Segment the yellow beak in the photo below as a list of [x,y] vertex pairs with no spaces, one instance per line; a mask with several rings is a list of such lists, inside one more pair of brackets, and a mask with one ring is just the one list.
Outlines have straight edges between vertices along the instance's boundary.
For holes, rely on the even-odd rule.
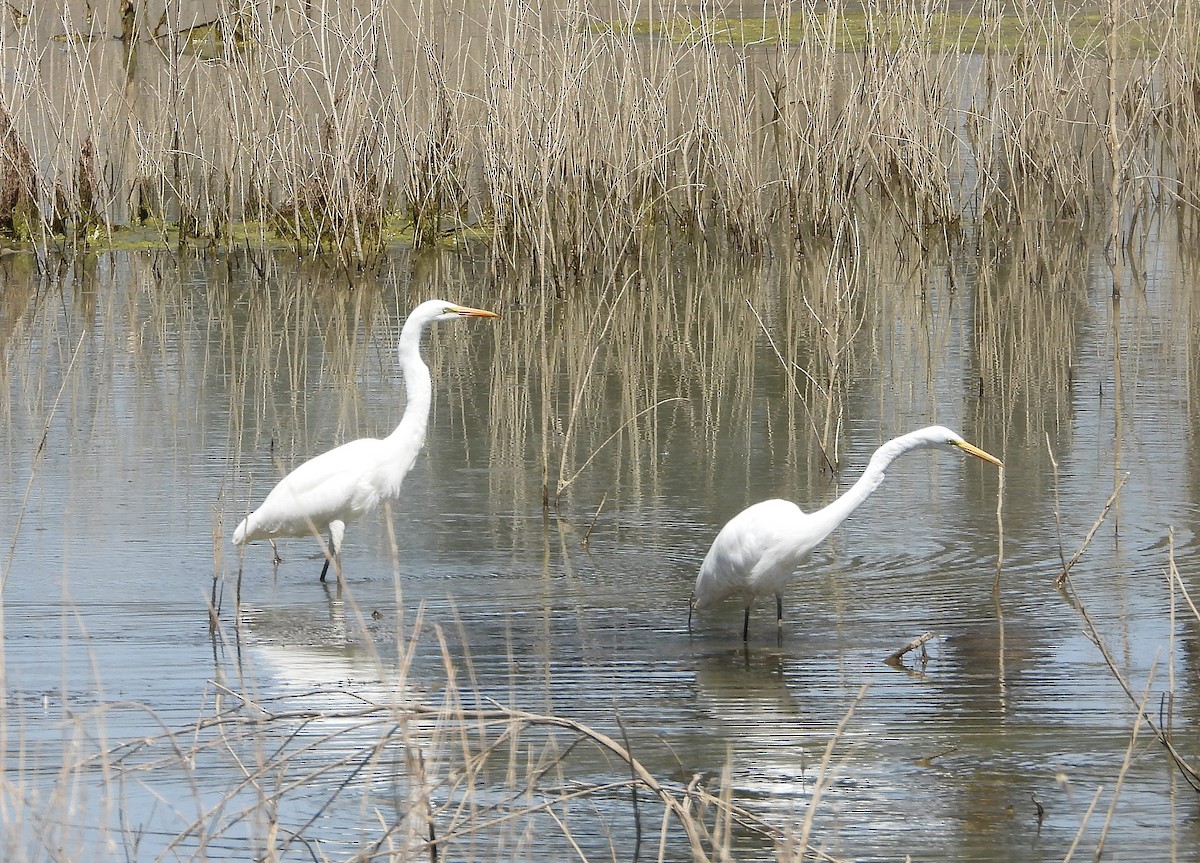
[[494,318],[500,318],[499,314],[491,311],[468,307],[456,306],[452,310],[460,316],[467,317]]
[[965,452],[969,454],[998,466],[1003,467],[1003,462],[994,456],[964,441],[957,441],[953,443]]

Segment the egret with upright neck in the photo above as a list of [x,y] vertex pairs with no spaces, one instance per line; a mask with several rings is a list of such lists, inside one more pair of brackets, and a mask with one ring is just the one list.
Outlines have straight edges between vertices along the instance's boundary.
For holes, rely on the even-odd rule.
[[423,332],[432,322],[473,318],[499,318],[494,312],[457,305],[443,300],[429,300],[417,306],[406,319],[399,338],[398,353],[406,391],[405,409],[397,428],[384,439],[366,438],[350,441],[302,463],[281,479],[259,506],[240,523],[233,534],[233,544],[240,545],[261,539],[318,535],[328,531],[329,546],[319,580],[325,581],[331,560],[340,576],[340,553],[346,524],[375,509],[383,501],[398,498],[402,483],[425,441],[432,396],[432,380],[419,351]]
[[751,606],[756,595],[775,593],[778,625],[783,626],[783,591],[798,567],[811,550],[825,539],[880,486],[891,463],[900,456],[918,449],[937,448],[971,455],[999,466],[1001,460],[966,442],[956,433],[942,426],[930,426],[890,440],[876,450],[859,480],[839,498],[816,512],[807,514],[791,501],[776,499],[756,503],[732,518],[719,532],[702,563],[692,596],[692,609],[703,609],[732,596],[740,596],[744,604],[743,640],[747,641]]

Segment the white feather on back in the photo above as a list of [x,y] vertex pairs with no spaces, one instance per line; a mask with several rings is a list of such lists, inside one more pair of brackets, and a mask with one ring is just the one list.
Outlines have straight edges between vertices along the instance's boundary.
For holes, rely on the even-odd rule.
[[781,567],[788,567],[781,577],[785,583],[802,555],[788,555],[788,546],[805,515],[795,503],[780,499],[773,499],[754,504],[730,520],[717,535],[701,566],[694,591],[696,608],[703,608],[739,593],[751,594],[765,592],[757,587],[765,580],[772,584],[776,571]]

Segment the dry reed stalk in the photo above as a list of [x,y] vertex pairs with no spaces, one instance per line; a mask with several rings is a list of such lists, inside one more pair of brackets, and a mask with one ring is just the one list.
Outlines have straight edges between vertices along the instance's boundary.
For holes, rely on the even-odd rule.
[[[41,435],[33,455],[28,479],[18,507],[7,558],[0,579],[0,612],[2,608],[3,589],[7,585],[15,555],[21,527],[37,473],[38,468],[49,434],[51,425],[66,387],[71,380],[71,374],[83,344],[88,335],[88,331],[84,330],[77,341],[63,376],[61,384],[46,416]],[[4,682],[4,664],[0,661],[0,685]],[[0,613],[0,636],[3,634],[3,615]],[[4,639],[0,638],[0,646]]]
[[[1030,201],[1081,221],[1099,212],[1143,215],[1162,183],[1148,168],[1165,146],[1181,200],[1200,204],[1193,190],[1200,163],[1188,147],[1197,114],[1186,84],[1194,68],[1194,12],[1186,4],[1177,23],[1153,4],[1114,1],[1104,61],[1096,61],[1085,13],[1026,4],[1017,8],[1020,36],[1013,44],[1011,17],[995,4],[957,19],[916,0],[896,5],[871,2],[860,12],[865,36],[851,33],[858,11],[813,0],[763,11],[759,22],[719,3],[700,12],[672,1],[650,10],[632,1],[617,3],[611,20],[599,20],[582,0],[559,7],[456,0],[441,10],[419,0],[397,7],[374,0],[365,4],[261,10],[229,5],[211,22],[170,7],[156,24],[133,3],[107,22],[62,20],[64,63],[39,41],[56,16],[39,7],[33,24],[16,29],[17,77],[0,102],[36,170],[0,226],[44,244],[66,229],[86,243],[126,223],[167,219],[177,240],[233,248],[236,232],[266,243],[277,233],[306,255],[329,257],[340,266],[374,267],[391,233],[407,220],[415,245],[431,245],[474,224],[490,230],[492,246],[513,266],[528,262],[550,287],[642,252],[663,229],[687,228],[700,238],[752,255],[770,250],[784,212],[790,238],[803,243],[877,211],[881,200],[920,242],[953,231],[966,207],[1005,223],[1024,215]],[[1117,39],[1117,18],[1160,40]],[[1097,64],[1106,63],[1107,94],[1093,92]],[[956,52],[984,51],[979,67]],[[120,45],[94,37],[123,33]]]
[[1075,322],[1089,303],[1086,271],[1078,265],[1089,253],[1089,232],[1052,221],[1052,211],[1034,212],[1026,206],[1031,219],[1019,226],[990,226],[980,232],[974,269],[976,281],[973,297],[975,340],[979,357],[979,395],[997,428],[1021,422],[1036,435],[1044,417],[1060,415],[1075,395],[1074,366],[1078,352],[1078,335]]
[[919,2],[892,4],[871,2],[865,6],[868,35],[864,63],[865,91],[870,93],[869,117],[877,118],[868,141],[874,176],[878,177],[883,192],[892,196],[902,219],[912,203],[911,231],[921,237],[928,226],[956,222],[960,214],[951,174],[957,160],[956,143],[949,124],[954,115],[951,56],[935,50],[934,21],[927,3]]
[[296,42],[288,45],[305,62],[308,81],[289,96],[297,107],[312,103],[316,111],[316,124],[305,129],[287,144],[302,165],[309,165],[309,175],[299,182],[289,176],[290,188],[279,213],[304,242],[331,247],[341,264],[364,261],[377,252],[381,242],[382,218],[378,154],[380,94],[376,61],[381,22],[381,7],[373,3],[366,11],[340,10],[335,14],[323,6],[299,33]]
[[1178,589],[1196,620],[1200,624],[1200,612],[1180,574],[1174,558],[1173,527],[1169,535],[1169,572],[1174,584],[1174,589]]
[[[794,848],[795,836],[786,829],[767,822],[760,816],[733,801],[731,784],[727,784],[723,778],[716,797],[700,782],[701,776],[695,775],[685,790],[688,802],[695,810],[693,815],[701,829],[705,829],[710,810],[719,813],[713,818],[719,818],[727,825],[736,825],[738,831],[764,837],[773,841],[776,846],[776,856],[786,855],[789,850]],[[806,852],[815,860],[831,863],[842,863],[843,858],[839,858],[814,845],[810,845]],[[722,778],[729,772],[723,769]]]
[[[806,376],[807,380],[815,387],[819,386],[803,366],[797,363],[790,363],[785,360],[770,331],[751,302],[747,301],[750,308],[761,330],[766,337],[771,348],[784,371],[793,392],[801,396],[809,426],[820,447],[821,456],[828,469],[832,472],[836,470],[835,461],[824,448],[824,440],[816,426],[816,422],[799,386],[793,373],[793,369],[797,370]],[[827,393],[828,398],[832,399],[832,395]]]
[[495,213],[494,238],[513,264],[528,259],[545,285],[555,285],[594,262],[608,268],[639,242],[637,238],[653,223],[660,208],[662,158],[672,149],[658,137],[668,127],[659,119],[665,106],[655,87],[654,65],[644,78],[633,37],[616,29],[595,38],[587,36],[587,15],[582,4],[573,3],[555,13],[514,6],[514,20],[487,47],[494,83],[487,90],[484,166],[491,212]]
[[816,328],[816,343],[824,350],[818,350],[816,368],[824,373],[820,385],[827,398],[820,437],[825,452],[835,451],[840,437],[844,408],[845,392],[850,380],[851,350],[854,339],[863,323],[855,307],[855,291],[859,283],[858,272],[859,255],[853,253],[859,249],[858,233],[850,226],[842,226],[837,230],[823,289],[818,285],[815,308],[812,299],[806,297],[805,306],[811,315]]
[[214,508],[212,531],[211,535],[213,550],[213,572],[208,603],[208,618],[210,635],[219,627],[222,596],[220,591],[224,569],[223,564],[223,557],[225,541],[223,511],[219,508]]
[[630,417],[601,442],[579,466],[568,477],[561,473],[556,488],[556,501],[560,498],[562,493],[587,469],[605,447],[616,439],[643,416],[651,413],[666,404],[685,401],[682,397],[667,398],[647,407]]
[[1158,657],[1157,652],[1151,664],[1142,696],[1138,702],[1138,710],[1130,731],[1130,737],[1123,760],[1114,784],[1108,810],[1098,838],[1093,860],[1098,863],[1102,857],[1105,842],[1115,814],[1120,793],[1133,758],[1138,736],[1138,732],[1143,720],[1151,693]]
[[[592,446],[590,454],[573,470],[568,471],[568,463],[576,450],[577,426],[585,415],[595,416],[599,411],[596,406],[587,411],[584,406],[588,398],[597,399],[589,383],[598,366],[598,359],[602,350],[620,356],[612,347],[614,340],[610,334],[620,309],[632,303],[622,302],[630,283],[626,283],[612,300],[603,324],[598,326],[599,316],[603,308],[598,306],[592,315],[580,347],[572,351],[579,358],[570,371],[574,391],[564,425],[555,419],[555,424],[562,429],[557,480],[555,484],[554,504],[558,506],[564,493],[611,443],[617,440],[629,429],[636,431],[637,423],[645,416],[655,414],[662,405],[685,401],[684,397],[674,396],[660,399],[645,408],[635,404],[627,405],[629,417],[597,444]],[[637,338],[637,330],[630,326],[631,321],[626,319],[619,342],[624,343],[627,338]],[[636,399],[636,395],[629,394],[629,401]],[[636,450],[632,458],[637,461]]]
[[[1003,508],[1005,497],[1005,469],[1001,465],[998,474],[996,516],[997,530],[997,553],[995,574],[993,584],[993,603],[996,615],[998,636],[997,641],[997,684],[1002,705],[1007,703],[1007,682],[1006,665],[1007,659],[1005,618],[1001,587],[1001,577],[1004,561],[1004,531]],[[1055,466],[1056,478],[1057,491],[1057,466]]]
[[[311,842],[310,830],[333,802],[348,794],[362,793],[364,811],[394,812],[393,792],[372,789],[365,777],[386,775],[401,757],[406,817],[363,822],[364,842],[357,854],[343,859],[372,859],[384,850],[405,855],[430,855],[476,836],[523,835],[540,813],[549,816],[566,843],[578,849],[570,816],[573,803],[641,787],[663,808],[657,857],[667,854],[674,836],[685,838],[695,861],[727,857],[735,825],[782,840],[785,835],[734,803],[729,780],[716,798],[693,786],[679,788],[655,778],[623,744],[593,727],[571,719],[486,702],[469,708],[459,696],[455,670],[458,663],[442,640],[445,681],[438,701],[413,701],[399,683],[386,701],[345,688],[307,693],[306,698],[335,696],[345,707],[288,707],[289,697],[264,700],[252,694],[249,677],[239,691],[214,683],[208,711],[189,727],[169,728],[74,760],[78,770],[108,770],[115,785],[179,769],[188,777],[213,756],[240,767],[243,776],[219,799],[195,798],[196,815],[166,840],[165,852],[183,854],[221,844],[236,834],[262,859],[283,859],[297,845]],[[586,744],[628,765],[632,778],[600,784],[572,783],[568,758]],[[419,636],[419,625],[403,638],[401,682]],[[297,822],[286,802],[299,795],[314,802]],[[503,778],[489,775],[489,761],[508,763]],[[540,734],[557,730],[568,733],[564,746]],[[533,747],[541,753],[531,762],[522,755]],[[818,859],[835,859],[814,848],[809,851]],[[848,714],[835,733],[844,734]],[[828,750],[821,775],[828,770]]]
[[[5,778],[0,790],[0,824],[6,827],[15,826],[11,857],[17,855],[18,838],[28,823],[46,818],[44,829],[50,840],[62,848],[71,844],[58,834],[67,832],[67,827],[53,824],[54,814],[71,813],[67,797],[72,791],[70,781],[64,781],[54,789],[55,797],[42,804],[40,812],[27,812],[21,793],[24,761],[20,746],[13,757],[10,734],[20,724],[10,725],[10,702],[7,697],[0,700],[0,757],[6,765]],[[0,691],[9,692],[4,633],[5,626],[4,590],[10,576],[21,528],[40,461],[49,435],[51,424],[68,383],[81,348],[88,334],[86,330],[79,337],[62,378],[62,382],[47,413],[40,437],[30,464],[30,475],[17,510],[8,556],[0,577]],[[59,768],[64,780],[72,779],[70,767],[65,763]],[[73,823],[68,819],[64,824]]]
[[[541,494],[543,489],[520,481],[524,466],[544,460],[547,507],[551,504],[569,416],[576,415],[563,479],[570,479],[585,458],[615,476],[623,476],[626,465],[637,465],[636,474],[653,469],[663,449],[657,442],[677,423],[693,424],[711,435],[730,418],[739,425],[750,422],[755,388],[756,354],[743,348],[755,340],[754,317],[746,312],[738,285],[755,285],[748,298],[758,308],[776,303],[776,266],[755,265],[752,279],[739,261],[701,247],[676,257],[677,266],[646,265],[635,278],[619,274],[637,288],[615,309],[589,377],[586,362],[596,350],[597,313],[589,302],[556,302],[553,296],[540,296],[527,280],[503,286],[498,306],[521,308],[509,316],[504,337],[497,340],[490,401],[489,460],[505,470],[494,479],[512,486],[512,495]],[[606,275],[597,273],[594,290],[602,297]],[[513,498],[518,508],[537,502]],[[661,403],[668,409],[649,409]]]
[[824,751],[802,825],[800,835],[797,841],[799,854],[795,863],[802,863],[808,850],[808,841],[811,834],[817,809],[826,786],[831,780],[829,770],[833,752],[837,744],[842,738],[855,710],[865,697],[868,685],[863,684],[838,724]]
[[1085,812],[1075,836],[1066,854],[1063,859],[1063,863],[1068,863],[1074,855],[1083,836],[1087,825],[1098,801],[1104,789],[1104,786],[1098,786],[1088,807]]
[[1107,35],[1105,57],[1105,66],[1107,86],[1105,120],[1106,139],[1109,159],[1108,244],[1112,273],[1112,295],[1114,299],[1121,295],[1121,282],[1117,265],[1121,251],[1120,246],[1121,196],[1123,185],[1122,149],[1120,119],[1117,103],[1117,49],[1118,29],[1121,19],[1120,0],[1109,0],[1106,18]]
[[572,451],[573,433],[576,421],[580,418],[580,408],[588,388],[588,383],[596,367],[596,359],[605,344],[607,334],[617,309],[629,286],[627,282],[609,302],[607,315],[602,325],[597,326],[603,306],[597,306],[587,331],[586,338],[595,345],[589,353],[580,352],[575,374],[578,380],[562,434],[563,439],[555,491],[555,503],[557,507],[562,493],[569,484],[566,475],[566,465]]
[[[664,807],[674,815],[686,835],[694,859],[703,860],[708,859],[700,841],[700,835],[685,806],[622,746],[609,736],[580,722],[567,718],[530,712],[494,705],[488,709],[479,712],[477,718],[490,724],[497,722],[507,724],[515,721],[529,726],[567,729],[582,738],[589,741],[626,763],[636,776],[638,782],[659,798]],[[439,843],[481,829],[486,825],[476,825],[465,831],[459,831],[452,836],[440,837]],[[537,805],[525,811],[532,812],[541,809],[543,805]]]
[[[856,221],[848,221],[838,226],[832,239],[813,242],[809,253],[802,259],[784,264],[782,278],[783,309],[780,340],[788,352],[785,367],[792,383],[788,404],[788,427],[796,427],[794,399],[802,401],[809,427],[817,442],[825,468],[836,474],[840,460],[839,452],[846,401],[855,359],[854,346],[866,324],[867,294],[874,279],[876,260],[861,244]],[[804,380],[804,387],[797,386],[795,372]]]
[[1053,584],[1057,587],[1061,587],[1068,578],[1070,571],[1080,558],[1107,516],[1129,476],[1128,472],[1122,474],[1116,483],[1113,491],[1105,503],[1099,515],[1089,530],[1080,546],[1063,566],[1063,570],[1055,579]]
[[1052,468],[1054,496],[1054,511],[1056,532],[1058,553],[1063,572],[1067,571],[1065,552],[1063,541],[1060,494],[1059,466],[1052,449],[1049,434],[1046,432],[1045,436],[1048,455]]
[[1200,107],[1194,83],[1200,70],[1200,20],[1194,3],[1181,4],[1164,39],[1159,71],[1161,75],[1160,103],[1148,120],[1156,141],[1160,142],[1165,151],[1164,158],[1171,172],[1163,171],[1167,197],[1181,202],[1180,215],[1182,231],[1186,236],[1195,237],[1200,203],[1200,151],[1193,145],[1200,134]]
[[853,211],[851,197],[865,170],[868,153],[861,90],[846,91],[847,86],[853,87],[854,76],[844,74],[839,46],[841,2],[819,5],[811,0],[802,7],[804,41],[780,55],[772,86],[774,114],[771,121],[780,165],[780,189],[796,237],[831,233]]
[[[1141,703],[1112,657],[1088,611],[1069,580],[1063,583],[1073,601],[1073,605],[1084,621],[1086,635],[1098,649],[1110,672],[1132,703],[1137,704]],[[1183,757],[1175,745],[1169,732],[1163,730],[1150,716],[1143,716],[1143,720],[1154,736],[1167,753],[1168,757],[1178,770],[1180,774],[1193,790],[1200,791],[1200,770]]]
[[[1097,187],[1090,159],[1100,131],[1090,120],[1104,112],[1097,110],[1088,75],[1088,52],[1074,44],[1072,12],[1065,17],[1058,8],[1024,5],[1017,7],[1021,33],[1018,46],[1010,52],[988,52],[987,88],[975,105],[972,143],[981,177],[979,211],[1003,223],[1023,209],[1025,199],[1032,198],[1039,207],[1052,203],[1063,216],[1079,219],[1087,215]],[[1002,21],[998,18],[993,21],[993,40],[1000,40]]]

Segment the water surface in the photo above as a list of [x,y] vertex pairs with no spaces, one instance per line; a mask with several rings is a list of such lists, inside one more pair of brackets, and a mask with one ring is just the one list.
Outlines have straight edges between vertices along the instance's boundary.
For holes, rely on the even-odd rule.
[[[579,720],[625,743],[658,780],[679,792],[693,780],[752,814],[730,827],[735,856],[762,859],[802,834],[815,795],[809,841],[837,859],[1062,860],[1075,840],[1115,858],[1200,860],[1199,802],[1143,723],[1130,750],[1137,709],[1104,661],[1078,608],[1082,603],[1121,674],[1195,765],[1199,623],[1170,584],[1170,555],[1195,599],[1197,495],[1194,313],[1181,262],[1168,250],[1149,261],[1144,285],[1111,302],[1111,275],[1098,252],[1042,285],[1022,258],[1001,278],[987,261],[865,259],[859,279],[829,294],[823,268],[776,259],[745,263],[679,248],[641,266],[634,291],[617,278],[558,297],[489,277],[485,258],[464,254],[415,263],[402,254],[349,292],[281,259],[265,275],[238,257],[205,261],[118,254],[75,264],[61,280],[38,278],[22,258],[5,263],[2,534],[13,543],[3,591],[5,749],[10,847],[29,857],[51,837],[74,859],[238,858],[271,847],[288,859],[369,857],[420,839],[394,825],[429,807],[443,836],[488,809],[530,807],[588,783],[618,783],[630,775],[624,762],[535,727],[493,746],[492,761],[463,781],[459,757],[497,730],[452,734],[445,724],[386,711],[404,703],[496,705]],[[427,444],[397,503],[347,530],[344,589],[320,584],[316,541],[284,541],[278,567],[265,543],[237,552],[228,535],[284,468],[351,437],[386,434],[404,406],[392,348],[407,309],[433,295],[501,311],[503,319],[441,326],[424,342],[437,393]],[[784,495],[813,510],[848,487],[881,441],[937,421],[1004,459],[1006,470],[944,454],[916,453],[894,464],[883,487],[817,552],[789,589],[781,638],[769,598],[757,605],[743,646],[737,602],[698,614],[689,633],[686,602],[701,558],[723,522],[753,501]],[[477,859],[564,859],[576,844],[589,858],[631,859],[640,827],[642,854],[656,853],[661,810],[620,786],[454,839],[448,855]],[[195,727],[250,698],[291,719]],[[1125,486],[1061,591],[1052,584],[1121,480]],[[937,635],[899,669],[882,658],[926,630]],[[668,858],[688,859],[681,833],[671,827]],[[824,775],[824,751],[852,706]],[[210,632],[208,601],[217,596],[220,626]],[[799,381],[799,395],[758,318]],[[806,389],[801,369],[833,385]],[[431,784],[427,800],[412,778],[424,771]]]

